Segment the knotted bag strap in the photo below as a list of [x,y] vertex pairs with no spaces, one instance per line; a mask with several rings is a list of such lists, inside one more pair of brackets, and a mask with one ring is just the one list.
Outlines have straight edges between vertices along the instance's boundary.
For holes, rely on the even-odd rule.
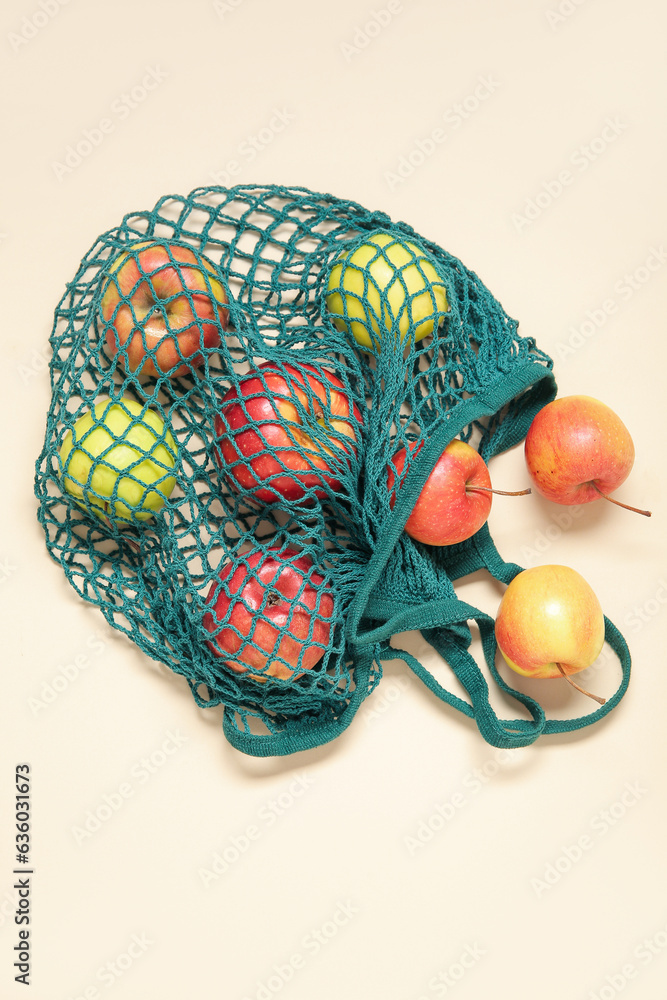
[[[631,656],[625,639],[613,622],[605,616],[605,641],[615,653],[621,666],[621,680],[615,692],[604,704],[593,711],[570,720],[547,720],[544,729],[544,734],[568,732],[583,728],[599,720],[613,710],[623,697],[628,687],[631,671]],[[499,554],[486,524],[474,539],[474,548],[476,552],[479,568],[484,567],[498,581],[507,584],[522,571],[522,567],[512,562],[505,562]],[[495,635],[493,656],[485,655],[490,671],[495,681],[502,687],[506,687],[495,666]]]
[[[401,658],[436,696],[475,720],[484,739],[492,745],[504,748],[520,747],[532,743],[546,728],[546,719],[543,709],[533,698],[511,688],[496,674],[496,679],[503,691],[510,694],[526,707],[533,721],[500,719],[490,704],[488,684],[475,659],[464,646],[452,627],[473,620],[478,624],[487,661],[495,655],[494,621],[488,615],[457,599],[446,599],[399,610],[387,621],[359,637],[359,645],[383,641],[387,644],[380,658],[384,660]],[[470,697],[469,703],[450,692],[410,653],[389,647],[388,640],[394,633],[417,628],[449,665],[456,677]],[[371,602],[369,610],[378,612]]]
[[[534,742],[540,735],[573,731],[592,724],[608,714],[621,700],[629,684],[631,661],[627,643],[614,624],[605,617],[605,639],[616,654],[622,667],[622,680],[613,696],[594,711],[569,720],[548,720],[542,707],[535,699],[509,685],[500,674],[495,664],[497,649],[493,618],[461,600],[451,599],[417,606],[408,609],[396,607],[394,615],[382,625],[367,631],[359,640],[360,644],[384,642],[380,660],[402,659],[421,681],[439,698],[475,721],[484,739],[493,746],[511,748],[526,746]],[[446,662],[469,696],[470,702],[456,696],[444,686],[409,652],[389,647],[388,641],[392,634],[416,627]],[[531,719],[506,719],[499,717],[489,701],[489,685],[479,665],[451,627],[472,620],[478,624],[485,658],[490,674],[500,690],[524,706],[531,715]],[[371,609],[377,614],[379,610],[371,605]]]

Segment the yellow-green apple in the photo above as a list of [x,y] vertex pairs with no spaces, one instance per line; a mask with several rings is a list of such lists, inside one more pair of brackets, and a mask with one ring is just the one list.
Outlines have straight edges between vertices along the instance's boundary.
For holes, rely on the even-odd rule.
[[341,252],[332,266],[328,277],[325,301],[334,325],[342,332],[350,332],[362,348],[369,352],[379,350],[384,338],[399,336],[403,342],[412,324],[415,343],[437,330],[443,314],[448,308],[445,286],[430,257],[413,242],[386,232],[375,232],[355,247]]
[[538,493],[550,500],[567,505],[588,503],[602,497],[630,510],[650,516],[650,512],[631,507],[609,496],[615,490],[625,481],[633,466],[635,453],[632,438],[627,428],[614,411],[601,401],[585,395],[572,395],[557,398],[542,408],[533,419],[525,439],[525,458],[530,475]]
[[[216,458],[224,477],[232,486],[261,503],[271,503],[282,499],[297,501],[326,497],[327,490],[340,491],[341,462],[346,463],[356,453],[357,439],[361,429],[361,413],[336,375],[308,364],[280,366],[267,362],[252,370],[224,395],[214,422],[217,445]],[[315,426],[325,436],[324,442],[316,431]]]
[[125,363],[131,371],[155,377],[161,374],[180,377],[203,363],[202,349],[212,350],[219,346],[222,334],[228,325],[227,298],[215,265],[202,254],[181,243],[144,240],[133,243],[112,261],[102,295],[100,309],[106,332],[107,347],[113,357],[122,347]]
[[64,488],[84,510],[92,508],[93,513],[103,521],[110,521],[122,526],[136,521],[145,522],[158,511],[172,492],[176,483],[174,473],[177,457],[177,447],[171,431],[158,412],[124,396],[118,400],[103,400],[78,418],[65,437],[59,452],[60,473]]
[[250,679],[263,682],[270,678],[297,679],[321,660],[329,645],[334,607],[331,584],[314,568],[311,558],[290,547],[274,546],[265,551],[258,549],[233,562],[225,562],[209,590],[206,602],[211,609],[204,614],[203,624],[213,637],[209,645],[216,655],[225,658],[225,666],[234,673],[247,674]]
[[604,616],[598,598],[586,580],[572,568],[559,565],[543,565],[524,570],[515,576],[506,589],[499,606],[495,626],[497,643],[505,660],[512,670],[524,676],[536,678],[552,678],[564,676],[574,687],[598,701],[605,702],[571,682],[570,676],[589,667],[598,657],[604,644],[605,632]]
[[[492,489],[488,469],[480,454],[467,442],[457,439],[449,443],[435,465],[424,485],[403,529],[415,540],[434,546],[452,545],[466,540],[478,531],[488,518],[492,502],[492,494],[521,495],[531,491],[527,490],[510,493]],[[388,485],[392,510],[395,504],[395,481],[402,482],[406,474],[406,449],[402,446],[394,456],[388,467]],[[413,460],[423,445],[423,441],[409,445]]]

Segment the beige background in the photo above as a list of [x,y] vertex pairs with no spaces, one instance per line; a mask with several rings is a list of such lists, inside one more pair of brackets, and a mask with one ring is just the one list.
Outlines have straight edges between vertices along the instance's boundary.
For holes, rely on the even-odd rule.
[[[663,1000],[667,969],[667,899],[665,759],[665,366],[666,187],[664,5],[648,0],[502,0],[497,2],[250,0],[151,3],[11,0],[0,14],[4,105],[1,240],[4,488],[0,496],[3,638],[0,810],[0,996],[50,1000],[159,997],[416,1000],[435,997]],[[54,307],[96,235],[167,193],[181,193],[228,179],[299,184],[385,210],[464,260],[555,361],[560,392],[598,395],[618,411],[634,435],[638,460],[620,498],[654,510],[651,521],[598,503],[572,517],[547,502],[496,501],[490,525],[503,556],[529,566],[543,561],[571,564],[587,577],[632,646],[634,672],[629,694],[601,725],[504,756],[485,744],[473,724],[438,702],[396,662],[345,735],[326,748],[287,759],[257,760],[237,754],[222,736],[219,711],[198,710],[183,682],[146,658],[77,597],[47,553],[35,515],[32,480],[48,403],[47,344]],[[13,983],[13,765],[29,761],[33,776],[32,988]],[[532,688],[556,716],[586,713],[591,703],[555,684]],[[493,461],[492,476],[505,489],[525,485],[524,457],[518,449]],[[601,694],[613,691],[620,672],[613,656],[603,656],[587,679]],[[500,592],[477,578],[462,593],[493,614]],[[66,156],[89,132],[100,141],[79,163]],[[95,811],[107,817],[89,837],[79,832]],[[428,657],[419,638],[399,638]]]

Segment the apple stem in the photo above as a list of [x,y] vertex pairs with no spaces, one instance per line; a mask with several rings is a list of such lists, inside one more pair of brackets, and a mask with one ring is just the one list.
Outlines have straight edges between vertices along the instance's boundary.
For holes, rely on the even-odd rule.
[[[125,540],[129,545],[136,553],[140,553],[141,549],[140,545],[135,541],[131,539],[126,536]],[[109,516],[105,514],[101,515],[101,519],[107,526],[112,532],[114,529],[114,525]]]
[[648,510],[640,509],[636,507],[628,505],[602,492],[594,482],[590,484],[596,490],[600,497],[625,509],[648,517],[652,516],[652,512]]
[[531,494],[531,488],[527,488],[519,491],[506,491],[480,485],[465,485],[466,492],[469,492],[479,490],[505,496],[519,496]]
[[606,699],[591,693],[574,682],[568,674],[567,675],[560,663],[556,663],[556,665],[561,674],[571,686],[581,693],[591,698],[601,705],[605,705]]

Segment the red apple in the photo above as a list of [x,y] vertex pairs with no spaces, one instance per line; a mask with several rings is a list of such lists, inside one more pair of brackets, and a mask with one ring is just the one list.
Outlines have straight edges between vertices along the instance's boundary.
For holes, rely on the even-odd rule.
[[[215,431],[218,442],[217,460],[226,479],[234,486],[262,503],[271,503],[283,499],[291,501],[326,497],[327,490],[340,491],[340,459],[356,453],[356,438],[361,426],[361,413],[349,398],[342,382],[331,372],[321,372],[309,364],[278,366],[267,362],[252,371],[224,395],[215,421]],[[310,428],[317,424],[327,437],[328,445],[319,440]]]
[[112,355],[124,346],[126,363],[131,371],[156,377],[160,374],[178,376],[186,374],[203,362],[202,348],[213,349],[221,343],[221,333],[228,325],[227,299],[216,268],[212,262],[186,245],[145,240],[134,243],[112,262],[102,296],[100,310],[106,329],[106,344]]
[[[509,584],[499,606],[495,627],[496,638],[503,657],[512,670],[524,676],[538,678],[567,677],[585,669],[597,659],[603,647],[605,635],[604,615],[594,591],[581,575],[567,566],[545,565],[521,571]],[[585,691],[573,684],[577,689],[599,701],[603,701]]]
[[[491,482],[486,464],[477,451],[466,442],[457,439],[449,443],[430,474],[405,525],[405,530],[412,538],[430,545],[452,545],[471,537],[487,520],[492,503]],[[401,448],[393,458],[388,468],[388,487],[391,492],[390,503],[393,510],[395,502],[394,481],[403,479],[406,460],[406,448]],[[423,442],[411,447],[414,456],[421,449]]]
[[[235,673],[258,672],[247,674],[250,679],[263,682],[268,678],[297,679],[321,660],[329,644],[334,604],[330,584],[314,569],[311,559],[292,548],[283,549],[276,545],[265,552],[257,550],[246,556],[237,564],[228,562],[223,565],[207,596],[207,603],[213,608],[204,615],[204,626],[215,636],[209,645],[218,656],[226,657],[225,666]],[[281,638],[280,633],[284,626],[287,630]]]
[[[629,431],[613,410],[595,398],[583,395],[573,395],[558,398],[542,408],[533,419],[525,440],[525,458],[530,475],[537,491],[546,498],[564,505],[583,504],[608,496],[624,482],[632,468],[635,454],[633,442]],[[648,511],[637,511],[649,515]]]

